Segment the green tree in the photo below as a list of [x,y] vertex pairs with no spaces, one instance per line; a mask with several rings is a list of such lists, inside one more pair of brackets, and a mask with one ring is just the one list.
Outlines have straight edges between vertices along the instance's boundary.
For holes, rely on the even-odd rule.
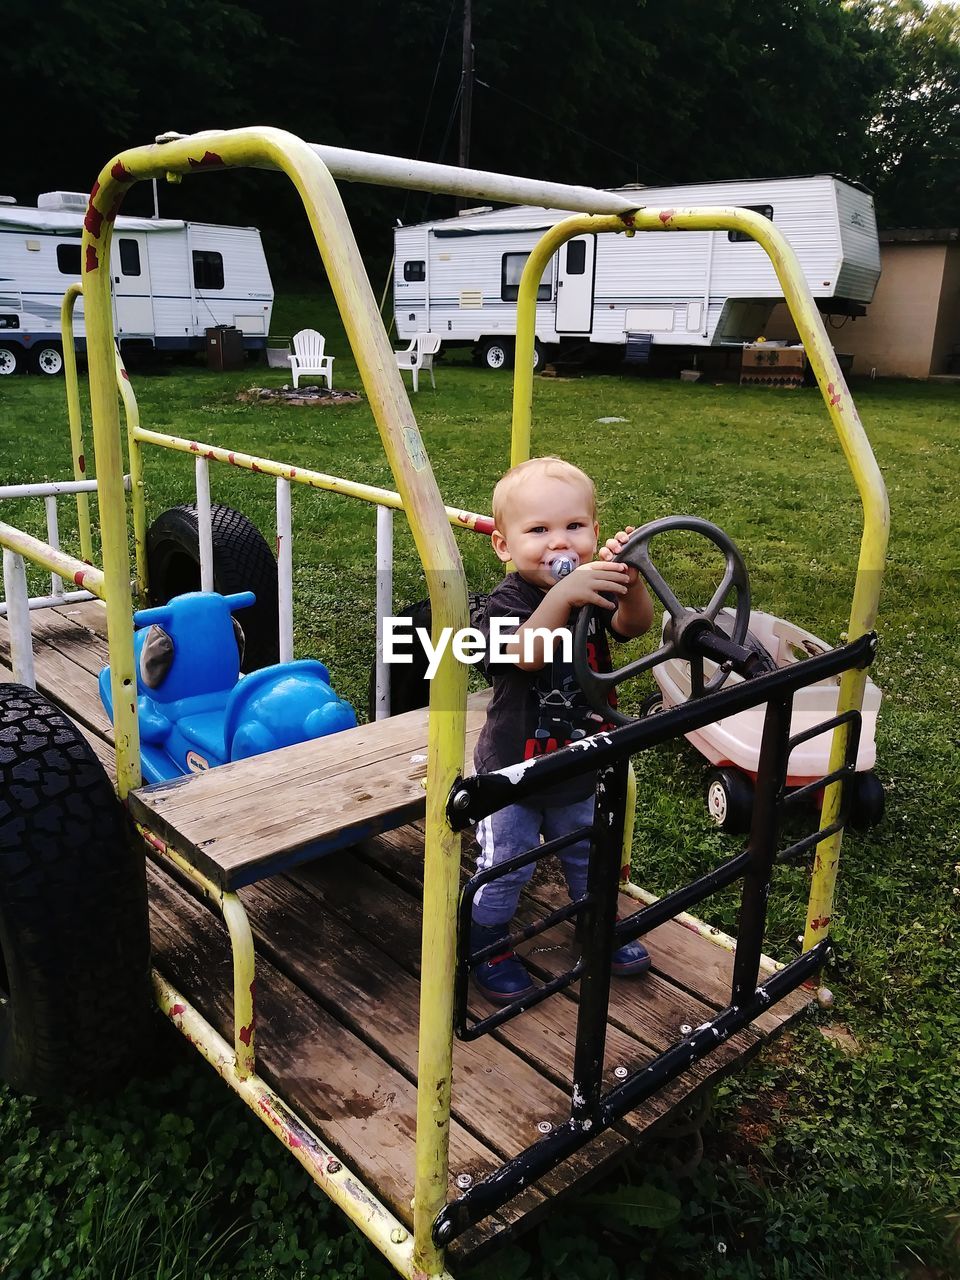
[[868,173],[877,193],[878,213],[884,226],[960,226],[960,9],[943,2],[927,7],[919,0],[887,0],[875,10],[874,25],[896,50],[894,75],[885,88],[867,138],[873,151]]

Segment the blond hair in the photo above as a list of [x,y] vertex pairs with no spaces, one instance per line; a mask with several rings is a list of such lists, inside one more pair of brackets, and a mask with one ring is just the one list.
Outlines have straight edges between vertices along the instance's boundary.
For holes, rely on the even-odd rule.
[[581,487],[588,492],[592,518],[596,520],[596,492],[593,480],[578,467],[562,459],[550,456],[529,459],[513,467],[503,475],[495,487],[492,498],[492,513],[496,528],[502,531],[506,505],[522,487],[543,477],[556,478]]

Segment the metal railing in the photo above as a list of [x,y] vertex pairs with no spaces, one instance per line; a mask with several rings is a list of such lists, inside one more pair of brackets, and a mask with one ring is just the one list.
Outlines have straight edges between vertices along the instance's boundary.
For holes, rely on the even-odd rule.
[[[447,817],[458,831],[504,808],[587,773],[598,773],[594,824],[481,872],[466,884],[461,902],[456,995],[456,1027],[461,1039],[475,1039],[578,981],[580,985],[570,1119],[442,1208],[433,1227],[436,1244],[447,1244],[625,1115],[812,977],[830,955],[826,938],[761,982],[762,948],[771,878],[776,864],[781,816],[792,799],[831,782],[843,783],[855,775],[856,745],[840,770],[789,796],[786,789],[789,754],[798,743],[837,727],[838,716],[791,738],[792,701],[797,690],[853,669],[865,669],[876,653],[876,637],[871,634],[843,647],[700,698],[510,768],[460,780],[451,791]],[[751,830],[745,849],[705,875],[617,922],[617,901],[620,890],[620,842],[627,809],[627,772],[632,754],[685,735],[721,719],[761,705],[766,706]],[[641,936],[739,880],[743,885],[729,1003],[720,1012],[603,1092],[602,1081],[610,989],[611,950]],[[591,835],[586,894],[507,939],[471,955],[469,942],[472,901],[481,885],[556,852],[586,834]],[[583,941],[581,956],[573,966],[525,996],[481,1019],[471,1020],[466,1004],[469,970],[493,952],[508,949],[574,917]],[[785,850],[791,860],[817,840],[816,835]]]

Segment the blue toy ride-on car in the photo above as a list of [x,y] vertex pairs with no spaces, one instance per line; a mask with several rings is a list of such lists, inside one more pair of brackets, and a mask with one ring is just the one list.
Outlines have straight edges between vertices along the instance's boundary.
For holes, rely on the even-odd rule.
[[[263,668],[241,678],[242,633],[231,613],[255,603],[251,591],[224,596],[214,593],[193,592],[177,597],[165,605],[136,612],[134,641],[142,769],[145,783],[164,781],[353,727],[358,723],[353,708],[332,690],[328,669],[320,661],[305,659]],[[99,676],[100,695],[109,716],[114,717],[109,666]]]

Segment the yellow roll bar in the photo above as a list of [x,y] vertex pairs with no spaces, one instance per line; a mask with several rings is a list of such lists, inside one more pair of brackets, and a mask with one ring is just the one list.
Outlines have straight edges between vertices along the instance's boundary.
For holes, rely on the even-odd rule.
[[[553,254],[575,235],[620,232],[633,236],[637,231],[732,230],[743,232],[760,244],[771,260],[858,490],[864,515],[857,574],[847,631],[850,642],[872,629],[876,620],[889,530],[889,508],[884,482],[835,353],[792,248],[771,221],[754,212],[733,206],[695,209],[642,209],[614,216],[579,215],[564,220],[546,231],[526,262],[518,290],[511,466],[529,457],[532,415],[533,369],[537,292],[543,272]],[[803,945],[806,951],[828,934],[833,907],[842,830],[822,841],[815,858]],[[867,671],[850,669],[842,675],[837,714],[861,708]],[[842,785],[838,782],[827,787],[821,817],[821,830],[838,820]],[[846,722],[834,731],[829,766],[831,772],[842,767],[850,726]]]
[[[260,128],[208,133],[123,152],[104,167],[93,190],[84,226],[82,256],[94,439],[97,462],[118,765],[118,788],[122,797],[140,782],[133,656],[133,633],[112,326],[109,262],[113,222],[132,183],[205,170],[250,166],[285,172],[299,191],[329,278],[426,575],[436,636],[444,625],[457,630],[468,625],[466,579],[451,528],[337,188],[326,166],[308,145],[295,136],[276,129]],[[445,821],[445,800],[463,765],[467,670],[446,654],[431,687],[429,734],[416,1175],[414,1202],[414,1264],[431,1276],[442,1273],[442,1256],[431,1241],[431,1226],[446,1198],[452,1057],[453,983],[456,932],[455,911],[459,885],[459,841]]]

